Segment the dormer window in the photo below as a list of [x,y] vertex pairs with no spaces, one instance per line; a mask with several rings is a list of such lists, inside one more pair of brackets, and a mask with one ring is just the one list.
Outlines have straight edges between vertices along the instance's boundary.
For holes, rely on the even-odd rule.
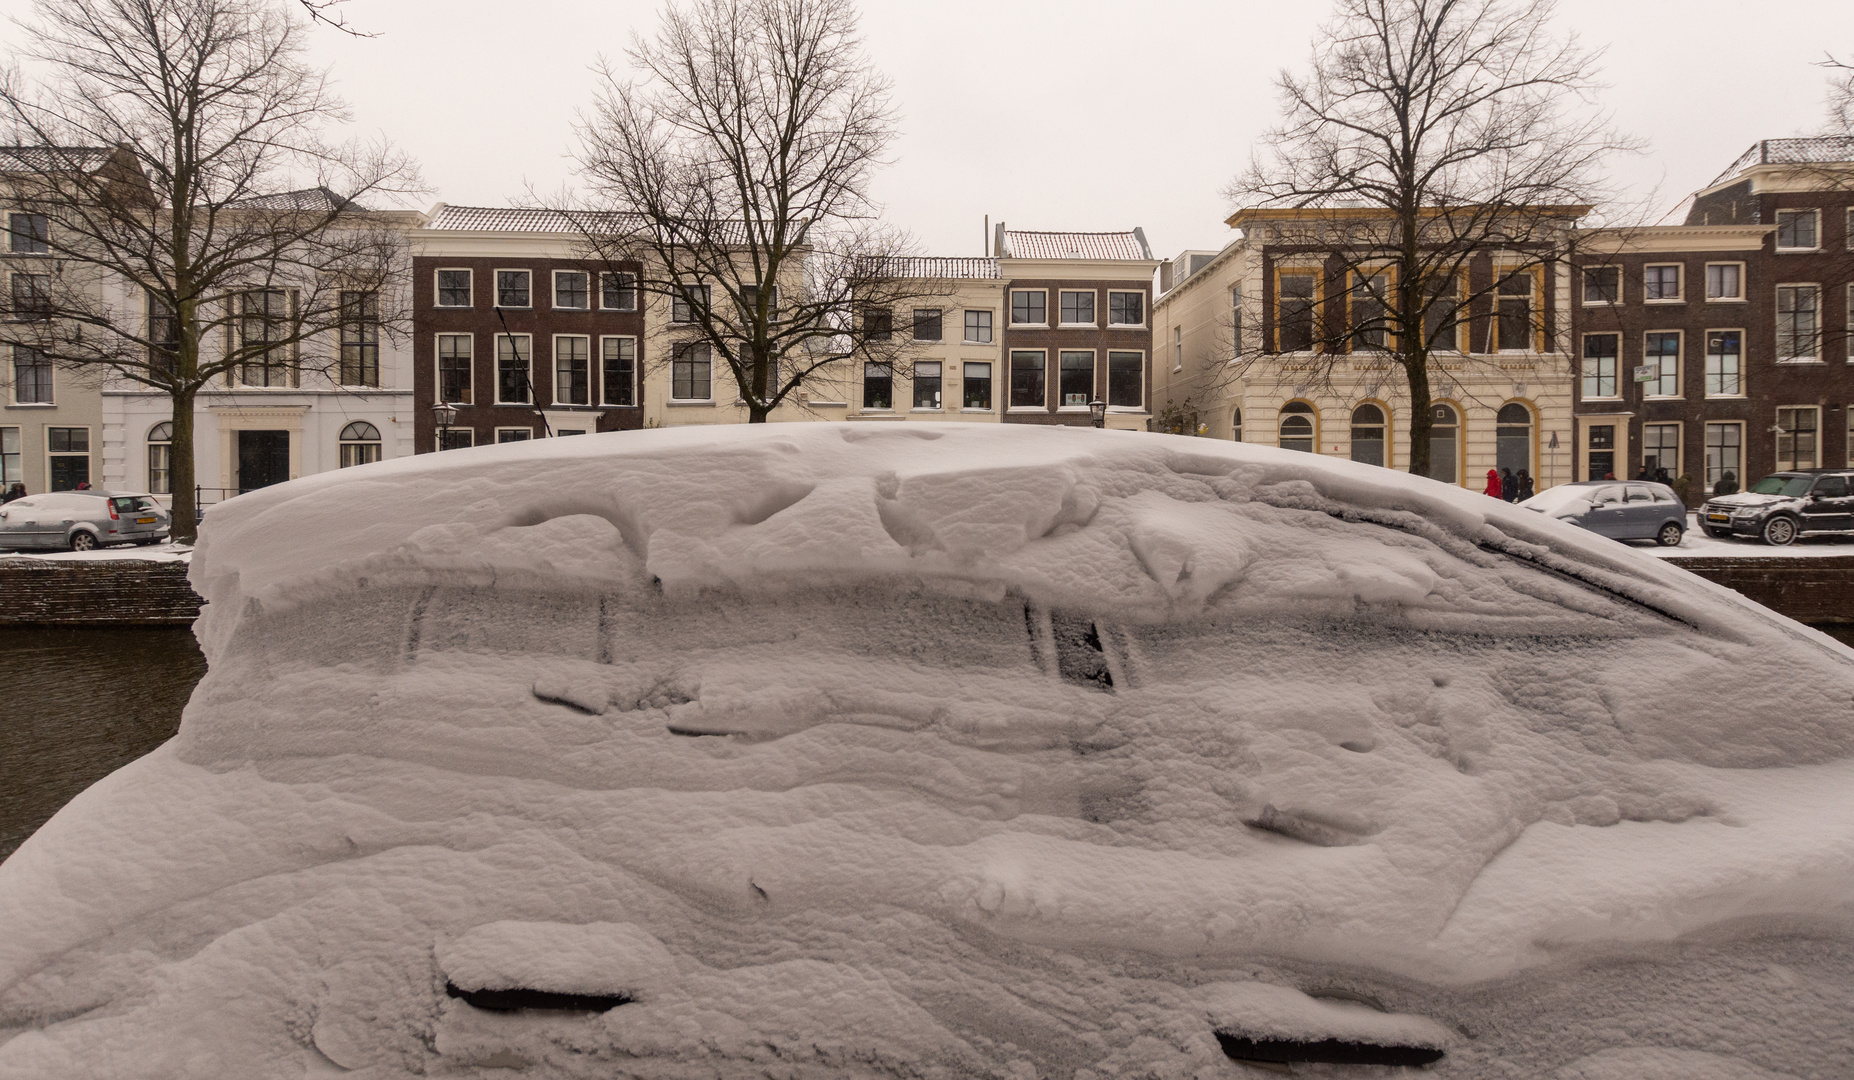
[[1777,251],[1811,251],[1819,249],[1819,213],[1814,210],[1779,210],[1776,214],[1777,225],[1776,246]]

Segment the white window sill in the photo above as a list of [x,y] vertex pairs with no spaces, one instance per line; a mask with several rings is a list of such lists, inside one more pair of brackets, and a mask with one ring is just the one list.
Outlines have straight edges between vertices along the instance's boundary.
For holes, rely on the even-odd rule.
[[6,408],[13,409],[54,409],[58,407],[57,402],[15,402],[6,406]]
[[992,414],[995,410],[988,408],[978,408],[966,407],[959,410],[961,413],[970,414]]
[[833,401],[822,401],[815,400],[806,402],[799,403],[813,407],[832,408],[848,408],[847,402]]
[[1685,303],[1685,299],[1682,295],[1682,297],[1645,299],[1644,304],[1649,306],[1678,304]]
[[1010,323],[1010,329],[1035,330],[1046,330],[1051,328],[1049,324],[1045,323],[1038,324],[1026,323]]
[[605,402],[598,408],[605,409],[630,409],[639,407],[634,404],[625,404]]
[[636,313],[637,308],[610,308],[602,307],[597,310],[603,313],[623,314],[624,313]]
[[1108,411],[1109,415],[1146,415],[1147,411],[1144,406],[1109,406]]
[[1056,411],[1059,413],[1072,414],[1086,414],[1092,411],[1087,405],[1075,406],[1059,406]]
[[909,410],[911,414],[941,414],[947,411],[943,408],[916,407]]
[[456,311],[465,311],[474,310],[474,305],[457,305],[435,304],[433,306],[435,310]]
[[1818,254],[1826,250],[1819,246],[1808,248],[1789,248],[1777,247],[1773,249],[1775,254]]
[[1147,323],[1136,324],[1114,323],[1110,322],[1107,327],[1109,330],[1143,330],[1148,328]]
[[1618,306],[1620,302],[1616,300],[1592,300],[1586,299],[1581,302],[1583,307],[1611,307]]
[[1645,394],[1643,401],[1674,401],[1685,400],[1684,395],[1677,394]]
[[516,408],[533,409],[538,407],[528,402],[508,402],[498,401],[494,403],[496,407],[509,407]]
[[1818,358],[1791,358],[1776,360],[1775,363],[1779,365],[1801,366],[1816,365],[1823,365],[1827,362]]
[[1705,395],[1705,400],[1748,400],[1748,395],[1741,393],[1736,394],[1709,394]]
[[1747,298],[1741,296],[1737,297],[1714,297],[1708,296],[1704,302],[1711,304],[1740,304],[1748,302]]
[[1010,413],[1033,414],[1047,414],[1049,411],[1047,406],[1011,406],[1006,411]]
[[961,341],[961,344],[967,346],[992,346],[994,343],[990,341],[982,341],[967,339]]
[[691,399],[685,400],[673,399],[665,403],[670,407],[712,407],[717,403],[711,399]]
[[1581,398],[1584,403],[1615,403],[1619,404],[1623,402],[1622,396],[1617,395],[1588,397]]
[[1057,329],[1081,329],[1096,330],[1100,329],[1099,323],[1058,323]]

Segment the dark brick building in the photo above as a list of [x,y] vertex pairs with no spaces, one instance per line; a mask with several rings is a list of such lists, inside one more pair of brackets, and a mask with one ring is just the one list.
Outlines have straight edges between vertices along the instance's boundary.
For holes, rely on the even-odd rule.
[[1785,139],[1759,142],[1695,198],[1684,225],[1600,233],[1577,259],[1574,306],[1577,340],[1575,478],[1628,477],[1665,468],[1672,477],[1688,476],[1688,502],[1695,505],[1728,473],[1740,486],[1782,468],[1842,467],[1854,461],[1854,259],[1854,139]]
[[540,211],[441,206],[414,236],[413,283],[415,445],[420,453],[433,449],[439,436],[431,408],[441,399],[457,406],[457,419],[446,435],[454,446],[636,428],[643,424],[646,347],[644,304],[637,288],[638,265],[611,267],[574,259],[574,233],[553,215]]

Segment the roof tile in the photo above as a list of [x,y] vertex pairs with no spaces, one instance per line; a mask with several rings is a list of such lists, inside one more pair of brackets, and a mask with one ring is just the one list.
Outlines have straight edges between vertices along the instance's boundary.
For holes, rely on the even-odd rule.
[[1150,255],[1136,232],[1050,232],[1006,230],[1004,234],[1004,256],[1013,258],[1050,259],[1150,260]]

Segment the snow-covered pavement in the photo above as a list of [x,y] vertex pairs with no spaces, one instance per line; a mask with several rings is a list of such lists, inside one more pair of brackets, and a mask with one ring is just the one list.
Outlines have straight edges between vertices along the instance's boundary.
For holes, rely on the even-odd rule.
[[[1092,430],[823,424],[620,433],[446,452],[312,476],[216,507],[190,570],[208,605],[196,629],[211,665],[173,742],[85,792],[0,867],[0,1076],[476,1076],[489,1064],[547,1077],[1214,1077],[1235,1075],[1225,1047],[1328,1039],[1442,1055],[1436,1075],[1471,1077],[1828,1077],[1854,1054],[1854,651],[1639,551],[1457,488],[1352,463],[1243,444]],[[495,1013],[469,1003],[499,992],[626,1003],[601,1011]]]

